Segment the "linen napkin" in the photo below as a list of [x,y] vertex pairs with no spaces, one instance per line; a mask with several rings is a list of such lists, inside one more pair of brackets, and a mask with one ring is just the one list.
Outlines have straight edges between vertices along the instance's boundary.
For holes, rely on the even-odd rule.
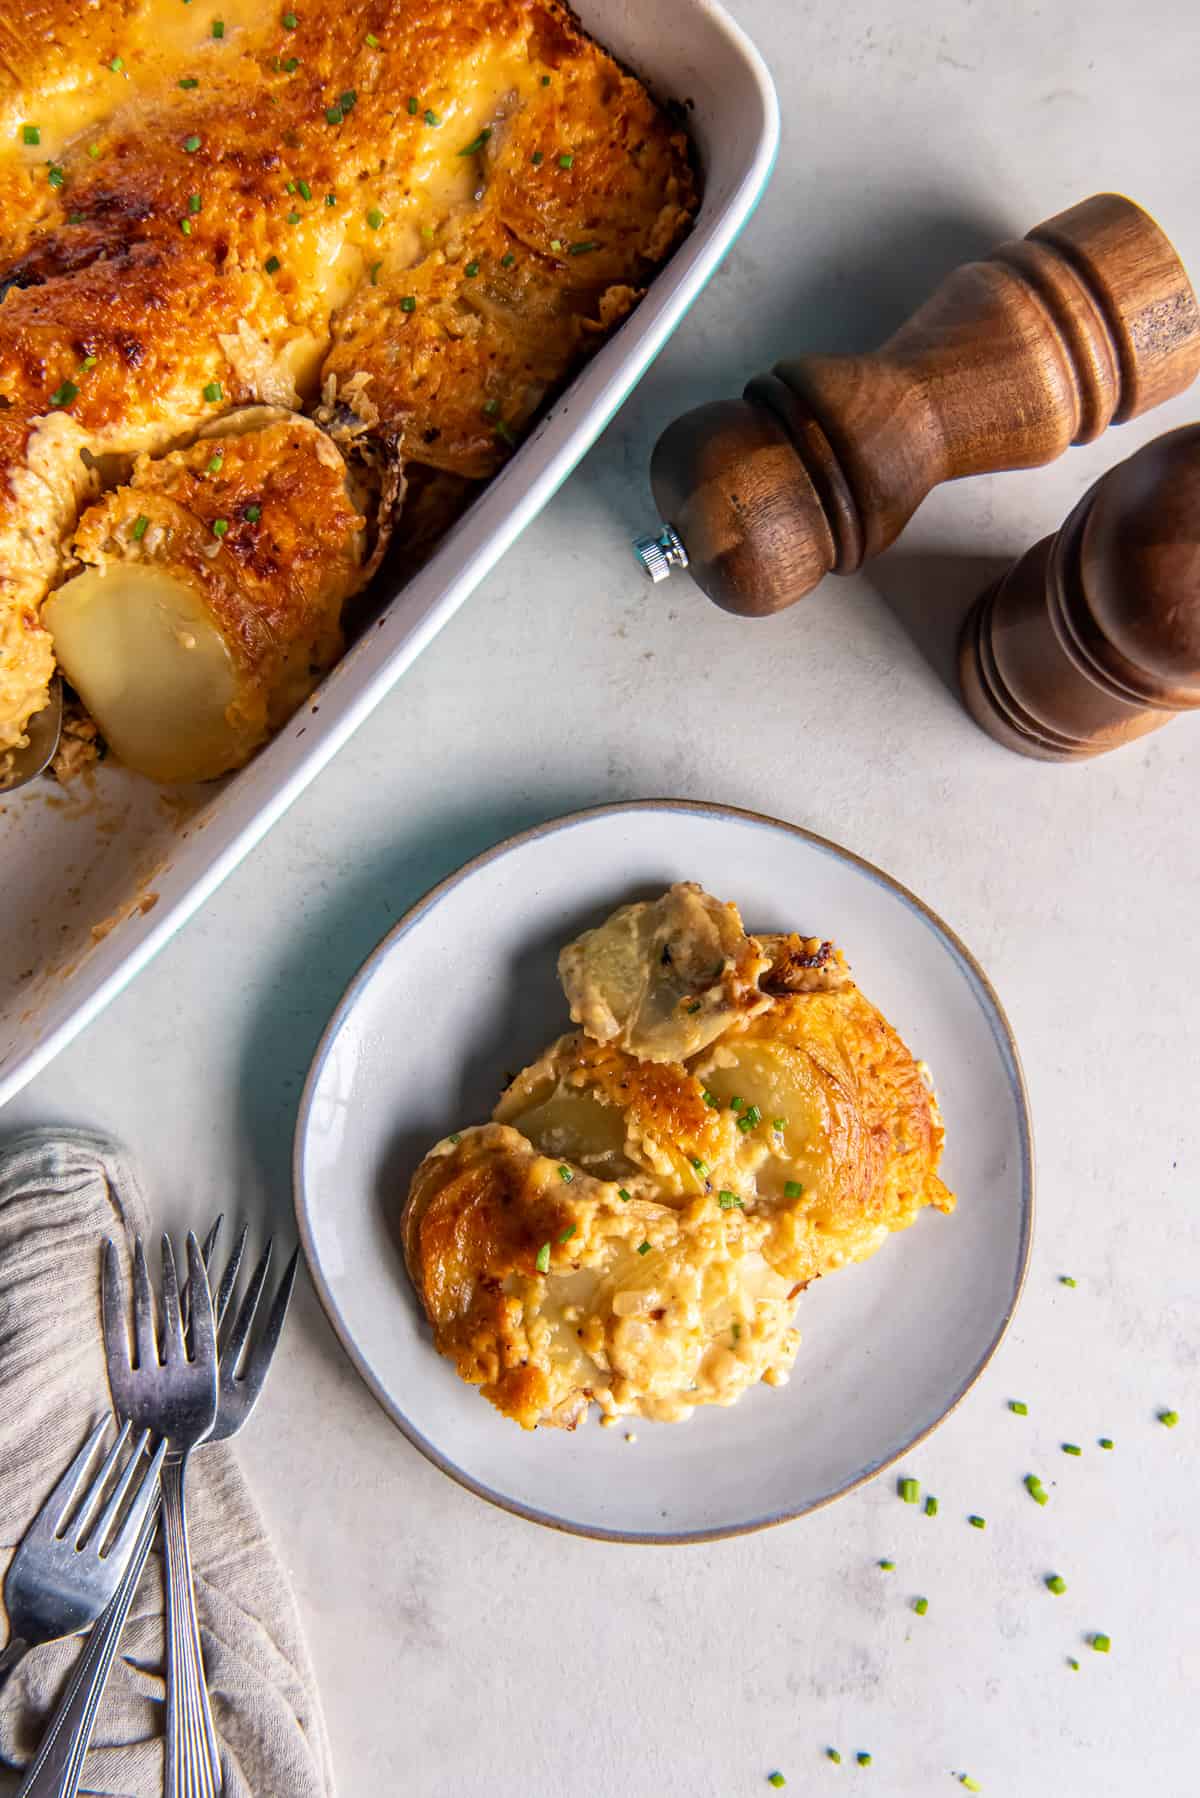
[[[0,1579],[28,1524],[108,1401],[99,1309],[100,1243],[108,1235],[126,1252],[148,1223],[146,1206],[131,1163],[115,1145],[80,1131],[32,1132],[0,1143]],[[228,1798],[333,1798],[333,1776],[321,1708],[290,1590],[228,1443],[197,1451],[189,1463],[188,1516],[204,1655]],[[164,1595],[158,1549],[150,1558],[122,1637],[84,1771],[84,1788],[125,1798],[158,1798],[163,1789]],[[33,1649],[0,1692],[0,1769],[28,1762],[80,1648],[79,1639]],[[0,1770],[0,1793],[16,1791],[17,1778]]]

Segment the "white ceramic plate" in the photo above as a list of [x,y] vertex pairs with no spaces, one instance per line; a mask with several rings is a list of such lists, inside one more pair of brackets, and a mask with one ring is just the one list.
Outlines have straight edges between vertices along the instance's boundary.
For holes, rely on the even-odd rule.
[[[987,979],[959,940],[915,897],[872,866],[816,835],[751,814],[688,802],[650,801],[574,814],[503,843],[439,885],[389,933],[350,984],[324,1035],[308,1077],[297,1124],[293,1167],[300,1232],[317,1289],[337,1333],[376,1397],[413,1443],[445,1472],[483,1497],[528,1518],[582,1534],[643,1541],[700,1540],[767,1526],[820,1507],[903,1455],[951,1411],[985,1367],[1013,1314],[1027,1266],[1032,1214],[1032,1149],[1026,1097],[1012,1033]],[[866,1264],[816,1283],[797,1304],[803,1341],[790,1385],[749,1391],[733,1409],[700,1409],[683,1425],[636,1424],[637,1444],[625,1444],[625,1428],[524,1432],[498,1414],[436,1354],[396,1244],[394,1228],[411,1173],[428,1146],[452,1129],[487,1118],[503,1082],[569,1022],[554,968],[558,947],[621,903],[692,878],[739,905],[749,930],[799,930],[831,936],[845,949],[860,985],[934,1071],[947,1129],[943,1175],[960,1197],[952,1218],[927,1212]]]

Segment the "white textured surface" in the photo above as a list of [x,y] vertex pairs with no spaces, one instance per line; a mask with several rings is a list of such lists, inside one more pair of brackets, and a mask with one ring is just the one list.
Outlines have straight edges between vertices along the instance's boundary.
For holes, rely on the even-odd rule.
[[[321,1676],[343,1793],[524,1798],[562,1791],[709,1798],[759,1793],[776,1765],[798,1792],[948,1793],[964,1769],[990,1794],[1103,1798],[1189,1789],[1197,1697],[1195,1503],[1200,1019],[1198,719],[1076,770],[1016,760],[976,733],[904,624],[916,612],[950,621],[989,571],[978,558],[1016,551],[1050,528],[1102,468],[1200,407],[1185,399],[1046,470],[943,490],[869,579],[829,584],[792,614],[755,626],[720,615],[679,577],[655,592],[639,584],[624,540],[651,519],[643,474],[650,443],[671,416],[793,349],[866,346],[899,320],[953,262],[1099,188],[1120,187],[1149,207],[1200,271],[1200,186],[1193,125],[1200,15],[1172,0],[929,5],[734,0],[775,71],[785,110],[781,169],[741,247],[578,475],[259,851],[133,988],[4,1115],[4,1123],[59,1116],[119,1130],[140,1154],[170,1218],[238,1202],[287,1218],[290,1121],[310,1049],[349,972],[407,902],[469,853],[523,823],[598,800],[666,793],[724,800],[795,818],[877,861],[928,899],[982,958],[1009,1009],[1030,1081],[1039,1156],[1040,1211],[1032,1277],[1015,1330],[984,1382],[912,1466],[942,1503],[934,1521],[898,1504],[889,1480],[783,1531],[703,1549],[643,1550],[569,1541],[489,1510],[430,1469],[390,1426],[342,1359],[310,1296],[301,1303],[271,1396],[244,1441],[244,1460],[292,1570]],[[1058,1482],[1044,1511],[1019,1486],[1028,1469]],[[1113,1636],[1107,1659],[1081,1645],[1096,1627]],[[1173,1434],[1153,1422],[1163,1403],[1183,1414]],[[1071,1589],[1055,1599],[1039,1583],[1054,1569]],[[1010,1393],[1030,1402],[1027,1420],[1005,1412]]]

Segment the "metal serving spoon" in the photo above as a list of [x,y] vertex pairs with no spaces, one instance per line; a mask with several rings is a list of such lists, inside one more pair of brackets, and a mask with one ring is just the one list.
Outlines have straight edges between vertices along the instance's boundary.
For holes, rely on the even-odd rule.
[[62,681],[56,676],[51,685],[48,704],[29,720],[27,730],[28,742],[25,747],[12,752],[11,765],[7,770],[0,763],[0,794],[15,791],[42,774],[58,749],[63,715]]

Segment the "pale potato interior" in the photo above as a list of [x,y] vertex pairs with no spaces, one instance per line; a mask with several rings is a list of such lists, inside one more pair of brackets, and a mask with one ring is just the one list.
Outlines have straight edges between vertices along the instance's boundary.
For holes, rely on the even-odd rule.
[[150,566],[111,564],[104,569],[88,569],[53,593],[42,614],[53,636],[58,661],[120,761],[160,783],[206,779],[214,768],[228,768],[244,760],[254,740],[231,710],[237,686],[234,665],[224,639],[205,608],[201,593],[174,575]]

